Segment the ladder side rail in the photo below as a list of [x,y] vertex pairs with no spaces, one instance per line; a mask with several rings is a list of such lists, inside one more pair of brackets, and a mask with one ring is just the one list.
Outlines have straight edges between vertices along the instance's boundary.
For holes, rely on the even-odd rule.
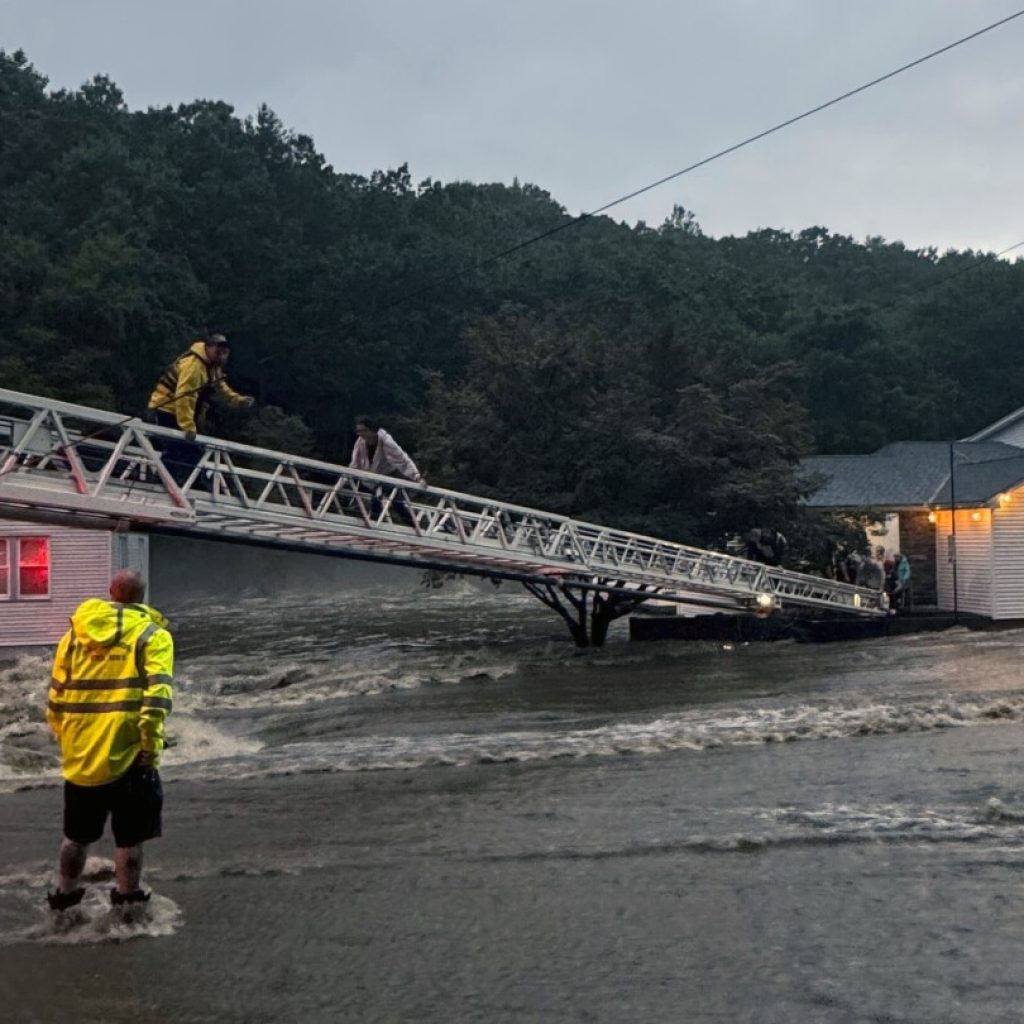
[[245,489],[243,477],[235,463],[231,458],[229,453],[225,452],[224,459],[229,479],[235,491],[235,495],[242,505],[246,508],[250,507],[250,499],[248,494]]
[[[484,554],[477,556],[469,552],[447,551],[398,537],[385,541],[377,527],[361,527],[350,522],[338,525],[337,543],[344,545],[352,542],[358,546],[361,539],[367,545],[384,546],[392,550],[417,548],[424,555],[457,571],[466,558],[489,557]],[[308,521],[305,510],[297,506],[292,506],[292,522],[288,524],[281,522],[250,523],[238,524],[237,519],[225,525],[235,527],[227,531],[267,539],[291,536],[313,539],[327,544],[330,533],[327,522],[322,524],[325,529],[311,529],[295,519]],[[720,584],[702,583],[691,584],[687,587],[674,586],[664,594],[668,600],[673,594],[696,594],[723,599],[727,597]],[[748,578],[746,584],[734,590],[733,599],[751,598],[762,592],[765,576],[764,567],[758,567],[758,576]],[[631,572],[616,574],[635,585],[651,585],[650,573]],[[802,595],[796,594],[797,603],[809,606],[827,606],[829,602],[809,592]],[[215,532],[223,532],[215,522],[201,523],[201,527]],[[516,560],[491,558],[490,562],[517,565]],[[452,543],[454,538],[448,538],[447,543]],[[362,533],[362,537],[352,535]]]
[[308,517],[313,518],[314,514],[309,492],[298,474],[294,465],[289,465],[288,469],[295,486],[303,507]]
[[42,424],[47,417],[46,409],[40,409],[34,413],[25,430],[18,439],[10,448],[8,455],[0,469],[0,473],[5,475],[17,467],[23,456],[29,453],[29,445]]
[[128,430],[122,430],[121,435],[114,445],[110,454],[99,473],[93,486],[89,492],[93,496],[98,496],[102,493],[113,476],[116,467],[119,461],[124,455],[131,438]]
[[344,478],[339,477],[332,486],[326,488],[324,493],[317,505],[314,515],[315,518],[320,518],[328,512],[333,504],[340,509],[339,497],[344,485]]
[[566,546],[563,550],[563,556],[572,561],[577,561],[584,566],[590,568],[590,559],[580,537],[587,529],[581,524],[571,521],[564,528],[564,538]]
[[199,459],[185,480],[180,486],[182,493],[188,495],[192,490],[196,483],[206,471],[212,470],[212,466],[213,452],[208,448],[204,447]]
[[768,571],[773,587],[783,592],[787,586],[801,586],[814,585],[827,587],[828,592],[844,599],[843,603],[855,606],[854,597],[859,596],[861,603],[866,603],[870,606],[884,606],[883,592],[871,590],[840,581],[829,580],[771,566]]
[[[55,484],[70,477],[75,494],[88,495],[90,478],[76,450],[76,445],[83,439],[80,431],[68,429],[62,414],[66,406],[76,418],[89,422],[91,410],[42,399],[31,404],[38,406],[29,422],[20,421],[26,428],[0,470],[0,494],[16,485],[10,478],[11,471],[18,468],[21,479],[30,478],[37,487],[41,482],[52,499]],[[127,494],[112,485],[113,474],[120,459],[130,461],[143,458],[160,468],[160,461],[146,438],[138,438],[139,448],[129,447],[134,433],[122,417],[109,416],[104,424],[105,428],[117,427],[121,434],[116,443],[104,438],[89,439],[91,445],[100,450],[109,450],[110,454],[101,469],[93,495],[101,499],[122,502],[130,496],[132,505],[144,504],[152,506],[146,495],[132,493],[133,481]],[[165,490],[179,510],[186,508],[187,503],[172,482]],[[46,421],[50,422],[48,447],[40,446],[38,451],[33,447],[42,426]],[[32,461],[19,465],[23,454],[31,455]],[[78,512],[81,502],[70,502],[70,508]],[[155,508],[149,507],[144,518],[149,520]],[[20,396],[16,393],[0,392],[6,395]]]
[[425,508],[426,518],[423,532],[426,536],[431,537],[443,535],[445,531],[445,524],[450,518],[450,510],[445,502],[440,502],[435,506]]
[[61,443],[58,448],[61,457],[67,462],[75,487],[79,494],[86,494],[88,490],[85,478],[85,470],[75,447],[71,443],[71,439],[59,414],[53,413],[51,419],[58,438]]
[[178,507],[184,509],[192,509],[188,501],[172,475],[166,467],[147,433],[132,425],[126,431],[134,436],[167,493]]
[[[462,519],[463,513],[495,507],[514,519],[518,512],[527,536],[532,536],[547,548],[546,555],[566,555],[559,547],[568,535],[570,549],[579,557],[592,560],[594,551],[572,535],[574,531],[596,531],[618,544],[624,564],[644,565],[642,551],[672,551],[678,563],[688,563],[689,577],[717,577],[717,567],[729,564],[729,556],[645,537],[626,531],[614,530],[525,507],[438,488],[427,488],[422,491],[436,499],[446,495],[449,499],[458,536],[464,544],[470,541]],[[123,426],[125,419],[115,414],[0,389],[0,401],[34,409],[37,415],[43,408],[79,419],[109,426]],[[210,446],[256,459],[266,459],[279,465],[283,454],[254,446],[204,437],[204,454],[181,490],[190,492],[199,474],[216,466]],[[290,460],[295,467],[336,474],[343,473],[360,480],[390,488],[393,500],[395,479],[302,457]],[[176,437],[178,432],[134,421],[140,436],[148,434]],[[853,596],[859,589],[841,590],[851,585],[835,583],[831,593]],[[258,503],[265,503],[275,490],[272,486],[261,495]],[[871,594],[861,593],[861,602],[873,603]],[[283,486],[276,491],[289,505]],[[789,589],[778,576],[779,590]],[[647,567],[653,566],[649,553]]]
[[262,510],[267,506],[270,496],[274,491],[283,472],[283,466],[279,464],[275,469],[265,480],[263,489],[260,492],[253,506],[253,510]]
[[486,542],[493,531],[497,530],[497,521],[496,514],[488,504],[477,517],[476,522],[469,534],[469,542],[474,544]]
[[[9,402],[31,408],[45,407],[84,419],[92,419],[97,422],[118,425],[124,422],[124,416],[50,399],[46,399],[0,388],[0,402]],[[508,511],[517,511],[539,515],[551,523],[562,522],[576,522],[599,530],[608,529],[597,525],[572,520],[564,516],[510,503],[499,502],[440,488],[431,487],[424,489],[438,495],[444,494],[479,505],[493,502]],[[235,453],[261,456],[276,461],[283,459],[282,453],[253,446],[203,436],[202,440],[210,444],[227,448]],[[296,457],[292,460],[296,466],[305,466],[319,470],[338,471],[339,465],[301,457]],[[346,467],[346,472],[371,480],[386,483],[395,479]],[[140,423],[140,427],[146,431],[170,437],[180,436],[173,429]],[[615,534],[622,538],[634,537],[639,540],[654,540],[627,531],[615,530]],[[687,545],[677,545],[672,542],[661,542],[671,544],[675,548],[687,548]],[[695,552],[702,549],[689,548]]]

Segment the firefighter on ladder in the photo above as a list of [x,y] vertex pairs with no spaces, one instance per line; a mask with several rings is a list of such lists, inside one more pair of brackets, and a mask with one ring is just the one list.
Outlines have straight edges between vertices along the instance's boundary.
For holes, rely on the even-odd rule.
[[230,354],[230,345],[224,334],[210,334],[197,340],[162,373],[153,390],[144,419],[148,423],[182,431],[182,440],[163,440],[164,462],[178,485],[185,483],[202,457],[202,447],[194,440],[209,402],[216,400],[233,407],[248,408],[254,404],[254,398],[237,393],[228,385],[224,369]]

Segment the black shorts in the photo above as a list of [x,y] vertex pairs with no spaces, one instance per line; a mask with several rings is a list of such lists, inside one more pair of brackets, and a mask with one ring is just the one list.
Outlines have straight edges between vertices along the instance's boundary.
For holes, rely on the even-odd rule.
[[117,847],[131,847],[161,835],[163,794],[159,772],[153,768],[144,768],[135,764],[123,775],[111,783],[98,786],[82,786],[66,781],[64,791],[64,834],[68,839],[81,845],[91,844],[102,836],[108,813],[111,819],[111,829]]

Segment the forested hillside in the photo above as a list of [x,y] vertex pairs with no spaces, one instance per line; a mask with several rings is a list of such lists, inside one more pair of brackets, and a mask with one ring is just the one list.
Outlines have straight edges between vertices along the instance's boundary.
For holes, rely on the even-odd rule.
[[754,524],[792,524],[799,495],[792,466],[811,452],[869,451],[890,440],[960,437],[1024,403],[1024,368],[1018,349],[1024,315],[1024,264],[993,261],[983,253],[914,251],[879,238],[859,242],[814,226],[795,234],[767,229],[739,238],[705,238],[692,214],[679,207],[662,225],[629,227],[600,216],[460,277],[458,271],[570,219],[557,200],[536,185],[415,182],[405,167],[364,178],[329,166],[310,138],[290,132],[266,106],[247,119],[215,100],[131,112],[115,84],[101,75],[75,92],[54,92],[22,53],[0,54],[0,385],[122,411],[140,411],[157,373],[205,327],[231,336],[231,380],[260,401],[259,414],[218,425],[233,436],[347,460],[354,413],[374,414],[390,427],[435,482],[703,544]]

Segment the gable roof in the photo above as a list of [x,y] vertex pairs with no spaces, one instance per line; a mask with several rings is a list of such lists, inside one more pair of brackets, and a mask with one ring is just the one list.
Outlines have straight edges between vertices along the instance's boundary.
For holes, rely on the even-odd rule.
[[[805,501],[812,508],[884,508],[889,509],[949,504],[950,442],[895,442],[867,455],[832,455],[808,457],[800,462],[801,479],[818,485]],[[1010,490],[1024,482],[1024,452],[1017,446],[987,441],[954,443],[954,478],[956,505],[984,504],[1001,492]]]
[[[1024,481],[1024,451],[1017,457],[957,466],[954,481],[956,506],[985,504],[1001,493],[1011,491]],[[931,501],[935,504],[946,507],[950,505],[951,491],[948,473],[945,481]]]
[[985,441],[992,437],[1000,434],[1021,423],[1024,418],[1024,405],[1002,418],[963,440],[967,442],[974,442]]

